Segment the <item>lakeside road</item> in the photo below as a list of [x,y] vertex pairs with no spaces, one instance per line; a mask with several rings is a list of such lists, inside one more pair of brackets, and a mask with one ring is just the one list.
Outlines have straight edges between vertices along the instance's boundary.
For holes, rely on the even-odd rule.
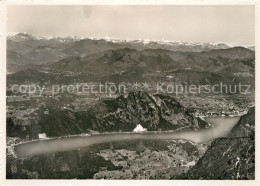
[[36,155],[51,153],[66,151],[75,150],[86,147],[91,145],[104,143],[111,142],[140,139],[149,140],[173,140],[182,139],[192,141],[198,143],[202,143],[207,142],[216,138],[226,136],[236,123],[239,121],[240,117],[215,117],[213,118],[205,118],[206,121],[214,125],[213,127],[204,129],[196,130],[186,129],[167,132],[167,131],[150,132],[130,133],[94,134],[96,135],[77,135],[66,137],[56,138],[52,139],[40,140],[17,144],[14,148],[15,153],[18,158],[23,158]]

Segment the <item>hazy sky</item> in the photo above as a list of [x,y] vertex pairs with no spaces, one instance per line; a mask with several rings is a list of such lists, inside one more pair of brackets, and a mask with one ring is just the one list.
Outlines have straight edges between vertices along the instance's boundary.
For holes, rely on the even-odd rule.
[[176,41],[199,42],[222,42],[230,44],[250,45],[254,45],[254,6],[42,6],[25,5],[21,6],[9,6],[7,10],[8,18],[7,32],[27,32],[34,35],[43,36],[50,35],[63,36],[67,35],[71,36],[90,37],[104,37],[108,36],[113,38],[128,39],[144,39],[159,40],[163,39]]

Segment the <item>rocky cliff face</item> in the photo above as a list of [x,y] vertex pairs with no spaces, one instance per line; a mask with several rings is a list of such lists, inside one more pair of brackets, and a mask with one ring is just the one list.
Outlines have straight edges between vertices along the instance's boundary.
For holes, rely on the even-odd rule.
[[254,134],[255,118],[255,108],[251,108],[246,115],[242,116],[239,122],[235,126],[227,137],[214,140],[209,148],[204,155],[193,168],[192,167],[185,176],[186,179],[250,179],[255,179],[255,138]]
[[151,131],[162,130],[172,130],[182,128],[189,128],[196,129],[205,127],[209,124],[197,118],[195,118],[183,107],[173,98],[169,96],[159,95],[155,95],[153,96],[147,93],[139,91],[131,93],[126,97],[121,96],[113,100],[104,101],[100,104],[96,105],[93,109],[90,110],[90,114],[91,118],[90,122],[94,130],[109,131],[116,131],[120,130],[127,131],[131,131],[139,124]]
[[248,113],[249,114],[244,115],[240,120],[234,127],[231,131],[230,133],[230,137],[238,137],[236,138],[243,137],[247,137],[254,138],[255,136],[255,108],[251,108]]

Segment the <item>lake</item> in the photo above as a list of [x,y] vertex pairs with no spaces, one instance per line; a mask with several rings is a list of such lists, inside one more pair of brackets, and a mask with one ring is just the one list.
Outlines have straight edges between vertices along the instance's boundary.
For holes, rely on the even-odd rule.
[[77,136],[65,137],[43,140],[34,141],[20,144],[16,145],[14,150],[18,158],[23,158],[29,156],[44,154],[49,153],[74,150],[85,147],[90,145],[103,143],[117,141],[130,140],[137,139],[156,140],[171,140],[180,139],[189,140],[198,143],[202,143],[207,142],[216,138],[226,136],[236,123],[239,121],[240,117],[210,117],[205,119],[207,122],[213,124],[213,127],[205,129],[195,130],[182,130],[176,131],[169,133],[158,132],[158,133],[151,132],[139,133],[125,133],[105,134],[101,134],[89,136]]

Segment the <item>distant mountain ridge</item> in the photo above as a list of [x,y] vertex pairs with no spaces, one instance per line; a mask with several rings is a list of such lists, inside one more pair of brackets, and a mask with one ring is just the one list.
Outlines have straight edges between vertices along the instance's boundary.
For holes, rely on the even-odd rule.
[[[158,46],[159,48],[150,45],[164,44],[164,42],[123,41],[121,42],[108,39],[87,39],[55,37],[49,38],[38,38],[25,33],[21,33],[8,37],[7,43],[7,68],[8,72],[15,72],[23,70],[21,73],[8,75],[8,81],[19,82],[23,79],[30,81],[41,81],[70,82],[76,81],[80,82],[89,81],[109,81],[117,83],[124,82],[145,82],[154,83],[159,81],[168,82],[198,84],[214,84],[220,82],[231,84],[240,83],[254,85],[255,63],[255,52],[243,47],[234,47],[232,48],[220,47],[216,44],[209,49],[197,51],[197,49],[191,50],[181,46],[189,44],[179,42],[177,50],[170,47],[174,46],[170,41],[165,42],[167,47]],[[43,74],[35,71],[45,72],[49,70],[60,73],[70,72],[72,76],[63,76],[52,78],[53,74],[49,73]],[[34,69],[33,74],[38,74],[44,78],[37,77],[29,79],[22,73],[29,69]],[[194,47],[192,43],[189,47]]]
[[[40,64],[44,64],[54,62],[69,57],[73,55],[77,55],[82,57],[87,56],[94,53],[103,52],[107,50],[116,50],[122,48],[128,48],[135,49],[139,51],[147,49],[161,49],[173,51],[191,52],[195,52],[208,51],[214,49],[226,49],[231,47],[223,43],[192,43],[184,42],[162,41],[131,40],[124,40],[104,38],[102,39],[92,38],[64,37],[37,37],[27,33],[16,33],[14,34],[10,34],[7,38],[7,49],[10,53],[15,52],[19,54],[22,58],[27,58],[30,63],[36,65]],[[16,64],[22,67],[28,63],[23,63],[23,61],[18,62],[11,57],[8,57],[6,62],[11,64],[6,67],[11,72],[21,69],[14,66]]]
[[[187,46],[194,47],[200,47],[205,50],[212,49],[223,49],[233,47],[226,44],[219,42],[211,42],[207,43],[197,42],[184,42],[180,41],[160,40],[147,40],[143,39],[135,40],[129,40],[112,38],[108,37],[100,38],[91,38],[72,36],[74,37],[68,36],[62,36],[64,37],[58,36],[50,36],[40,37],[34,36],[25,32],[23,33],[10,33],[7,37],[8,40],[12,40],[18,42],[28,40],[56,40],[62,42],[74,40],[73,41],[89,40],[96,41],[104,41],[114,43],[121,43],[121,44],[125,43],[138,44],[147,45],[147,47],[152,49],[153,48],[157,46],[155,45],[161,46],[157,48],[163,48],[164,45],[175,47],[173,46],[184,46],[189,47]],[[192,51],[192,48],[190,48],[190,51]],[[185,49],[184,47],[182,50]],[[141,45],[138,46],[141,47]]]
[[[215,71],[219,69],[227,67],[235,63],[241,62],[246,65],[250,65],[243,61],[250,61],[247,63],[254,63],[254,52],[248,49],[241,47],[234,47],[236,48],[225,49],[213,50],[206,52],[175,52],[167,50],[161,49],[147,49],[140,51],[135,49],[127,48],[122,48],[114,50],[108,50],[83,57],[77,55],[72,57],[66,58],[58,62],[50,64],[52,68],[63,68],[64,64],[69,65],[62,70],[78,71],[76,65],[82,66],[79,69],[83,70],[85,65],[87,70],[89,68],[91,69],[93,65],[99,66],[99,70],[103,66],[109,67],[110,66],[118,70],[131,66],[132,67],[136,66],[143,61],[148,69],[150,69],[163,71],[168,70],[170,66],[174,69],[181,69],[190,68],[200,70],[211,71]],[[69,61],[74,59],[78,59],[78,63],[72,62]]]

